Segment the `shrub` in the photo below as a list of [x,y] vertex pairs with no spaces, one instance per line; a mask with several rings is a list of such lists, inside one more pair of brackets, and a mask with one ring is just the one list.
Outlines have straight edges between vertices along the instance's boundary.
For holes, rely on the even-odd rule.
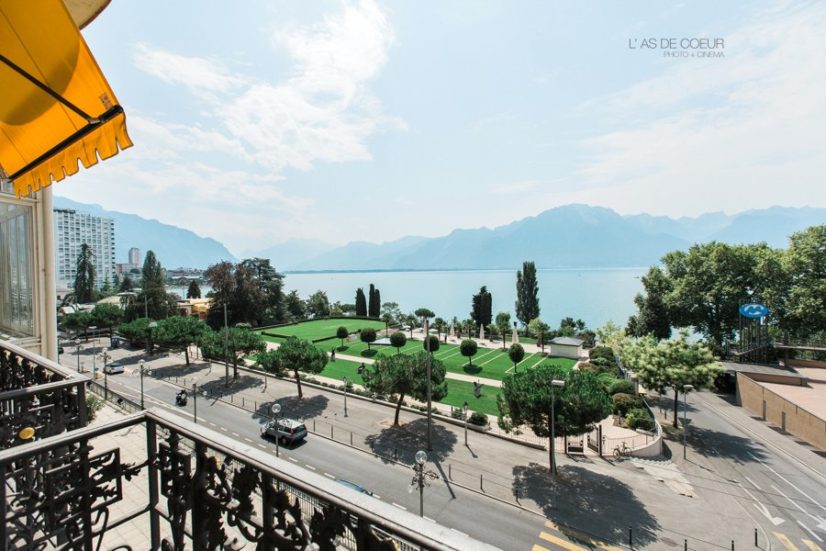
[[469,423],[479,426],[487,426],[488,422],[488,416],[482,413],[474,411],[470,416],[468,420]]
[[612,364],[616,364],[615,354],[612,348],[607,346],[599,346],[592,349],[589,354],[590,361],[594,363],[601,363],[596,360],[606,361]]
[[98,411],[104,406],[104,401],[95,395],[87,394],[86,399],[86,405],[88,421],[90,422],[94,420]]
[[453,419],[457,419],[462,420],[464,416],[462,408],[457,408],[453,407],[455,408],[451,408],[451,416]]
[[618,393],[612,396],[614,413],[625,416],[630,409],[643,407],[642,399],[634,395],[623,393]]
[[635,391],[635,385],[632,381],[624,379],[616,379],[609,385],[608,390],[609,394],[614,395],[620,393],[633,395]]
[[656,427],[654,421],[649,414],[648,410],[644,408],[635,408],[628,410],[626,417],[626,423],[628,427],[632,429],[652,430]]

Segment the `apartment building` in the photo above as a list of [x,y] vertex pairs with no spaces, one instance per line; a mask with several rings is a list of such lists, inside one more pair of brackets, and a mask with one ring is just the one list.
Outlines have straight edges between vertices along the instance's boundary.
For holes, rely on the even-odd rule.
[[91,248],[96,266],[96,285],[99,289],[107,282],[112,283],[115,272],[115,246],[114,223],[113,219],[94,216],[71,209],[54,209],[55,265],[57,283],[72,286],[75,278],[77,262],[81,247],[85,242]]

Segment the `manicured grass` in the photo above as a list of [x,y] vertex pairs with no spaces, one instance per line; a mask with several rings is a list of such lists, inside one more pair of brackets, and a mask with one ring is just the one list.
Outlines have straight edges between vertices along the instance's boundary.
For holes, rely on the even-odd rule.
[[[340,346],[340,341],[326,341],[317,345],[326,347],[328,344],[331,349],[335,346],[336,354],[346,354],[352,356],[359,356],[367,358],[374,358],[380,355],[386,356],[397,354],[397,349],[389,345],[379,345],[371,344],[370,348],[364,343],[358,340],[358,336],[354,336],[355,340],[351,340],[345,341],[344,347]],[[423,341],[419,340],[408,340],[405,346],[401,348],[401,353],[414,353],[423,350]]]
[[345,376],[354,384],[363,385],[364,383],[363,379],[357,370],[360,364],[359,362],[338,359],[334,362],[328,362],[324,369],[319,375],[340,380],[343,380]]
[[[458,351],[458,347],[454,345],[443,345],[443,348],[434,356],[442,361],[447,371],[477,376],[501,381],[505,374],[512,371],[513,365],[507,353],[500,348],[496,349],[480,348],[474,357],[471,365],[466,357],[461,355]],[[540,353],[527,355],[517,367],[518,370],[534,368],[541,363],[551,362],[557,365],[570,368],[577,362],[571,359],[558,357],[549,357],[544,360]],[[452,347],[454,349],[442,353],[446,346]]]
[[[378,331],[385,329],[385,324],[380,321],[356,319],[322,319],[302,322],[296,324],[266,329],[258,330],[259,333],[265,332],[283,336],[295,336],[301,339],[313,341],[329,337],[335,337],[338,327],[342,326],[346,327],[351,334],[361,329],[370,327]],[[334,345],[336,341],[330,341],[330,346]]]
[[470,411],[478,411],[487,414],[497,415],[498,413],[496,402],[497,395],[501,392],[499,388],[490,386],[483,385],[480,399],[474,396],[474,385],[470,382],[448,379],[448,395],[439,402],[460,408],[467,401]]

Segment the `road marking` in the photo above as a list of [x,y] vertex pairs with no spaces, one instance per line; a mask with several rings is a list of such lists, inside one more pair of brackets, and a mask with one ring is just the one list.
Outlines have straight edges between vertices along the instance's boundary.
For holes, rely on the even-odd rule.
[[394,502],[392,502],[392,505],[396,507],[406,511],[407,509],[407,508],[401,505]]
[[804,509],[798,504],[779,489],[776,485],[771,485],[775,490],[786,498],[789,502],[806,515],[810,517],[813,521],[817,523],[817,528],[822,530],[826,530],[826,520],[819,516],[813,515]]
[[[823,540],[816,534],[800,521],[798,520],[798,524],[812,536],[820,542],[823,543]],[[805,544],[809,540],[803,540]],[[811,546],[807,544],[807,547],[808,545],[811,549]],[[813,544],[814,546],[813,542],[808,542]]]
[[231,433],[231,434],[236,437],[240,437],[240,435],[238,433],[234,432]]
[[531,551],[550,551],[550,550],[542,546],[536,544],[532,547]]
[[455,532],[457,532],[457,533],[466,537],[469,537],[468,534],[465,533],[454,528],[450,528]]
[[739,485],[744,492],[752,499],[754,507],[770,521],[774,526],[778,526],[786,521],[779,517],[774,517],[770,512],[767,506],[763,504],[750,492],[746,488],[741,485]]
[[323,472],[323,475],[331,479],[335,480],[336,478],[336,477],[326,472]]
[[561,538],[552,535],[542,531],[539,535],[540,538],[556,545],[570,551],[586,551],[583,547],[579,546]]
[[777,532],[773,532],[774,536],[781,542],[788,551],[800,551],[783,533]]
[[305,464],[305,467],[311,470],[315,471],[316,469],[315,467],[308,464]]
[[811,550],[809,551],[822,551],[822,550],[818,545],[813,542],[809,540],[803,539],[803,543]]
[[560,526],[547,519],[544,526],[557,531],[567,536],[604,551],[624,551],[622,548],[605,543],[596,539],[585,533],[575,529],[563,526]]
[[253,442],[250,438],[244,437],[244,440],[250,443],[254,443]]
[[220,426],[220,430],[225,431],[223,432],[228,432],[226,428],[222,426],[221,428]]
[[377,494],[372,494],[372,498],[373,497],[377,499],[381,499],[381,496]]
[[299,462],[298,461],[298,460],[292,457],[288,457],[288,459],[295,463]]
[[267,449],[267,446],[264,445],[259,443],[258,446],[263,449]]
[[807,498],[815,505],[826,511],[826,506],[822,505],[816,501],[810,496],[770,466],[755,456],[753,454],[749,453],[753,459],[757,461],[763,465],[775,474],[781,479],[794,489]]
[[433,519],[429,517],[425,516],[423,516],[424,519],[431,522],[435,523],[436,521]]
[[209,421],[209,424],[212,426],[218,426],[213,422]]
[[762,491],[762,490],[754,481],[749,478],[745,476],[744,475],[745,480],[746,480],[750,483],[758,490]]

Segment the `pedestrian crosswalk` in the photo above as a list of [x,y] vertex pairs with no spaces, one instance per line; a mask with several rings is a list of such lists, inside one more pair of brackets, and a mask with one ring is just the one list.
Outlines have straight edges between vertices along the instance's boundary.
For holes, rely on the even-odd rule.
[[773,536],[778,540],[785,550],[790,551],[823,551],[819,545],[813,541],[808,539],[801,539],[800,542],[804,547],[802,548],[798,547],[790,538],[783,533],[774,531]]
[[595,549],[603,551],[622,551],[622,548],[598,540],[589,535],[577,530],[558,525],[551,521],[546,521],[545,526],[548,530],[542,530],[537,537],[542,541],[538,544],[534,544],[531,551],[555,551],[559,550],[572,551],[587,551],[591,549]]

